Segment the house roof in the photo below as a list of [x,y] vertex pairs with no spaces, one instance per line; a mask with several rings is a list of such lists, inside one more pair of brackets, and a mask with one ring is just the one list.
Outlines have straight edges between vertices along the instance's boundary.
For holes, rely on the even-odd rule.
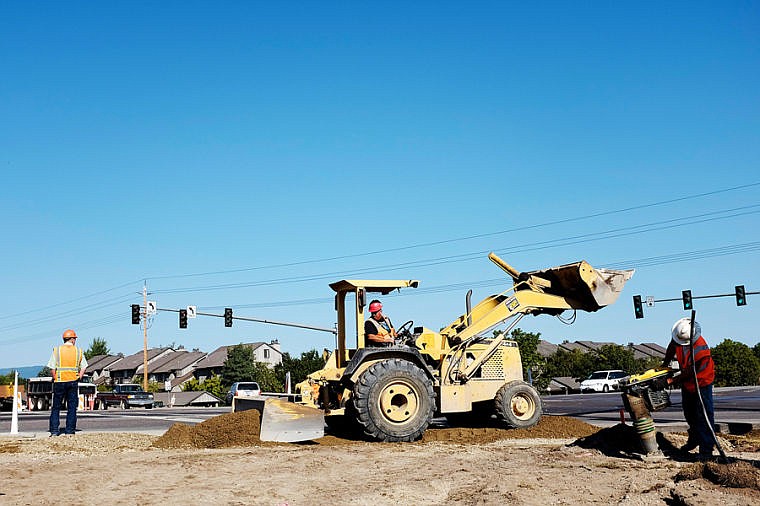
[[168,406],[173,398],[173,406],[183,406],[214,403],[223,404],[223,400],[208,392],[202,391],[191,391],[189,392],[159,392],[154,394],[154,399],[163,402],[165,406]]
[[163,357],[157,359],[155,363],[149,365],[149,372],[154,373],[169,373],[173,371],[181,370],[191,365],[208,355],[204,352],[197,351],[189,352],[185,350],[177,350],[176,352],[170,353]]
[[558,350],[558,346],[547,341],[543,340],[539,340],[537,348],[537,352],[544,357],[548,357],[554,354]]
[[577,343],[578,342],[564,342],[560,344],[559,343],[558,348],[568,351],[578,350],[584,353],[588,352],[590,350],[587,347]]
[[95,356],[88,360],[88,364],[87,371],[89,372],[102,370],[107,368],[118,361],[123,359],[123,356],[117,355],[112,355],[99,355]]
[[[217,367],[222,367],[227,357],[228,349],[237,345],[226,345],[218,348],[199,361],[196,365],[196,369],[212,368]],[[267,344],[262,342],[255,342],[253,343],[240,343],[245,346],[249,347],[253,350],[255,350],[261,346]],[[274,347],[273,350],[277,351]]]
[[[136,353],[123,358],[123,360],[109,367],[110,371],[134,370],[143,365],[144,360],[143,351],[140,351]],[[171,348],[166,347],[161,348],[153,348],[147,350],[148,358],[148,362]]]
[[640,346],[650,349],[656,353],[655,357],[656,356],[660,357],[664,357],[666,352],[666,348],[656,343],[642,343]]
[[570,377],[554,377],[547,388],[548,390],[557,389],[580,390],[580,385],[574,378]]

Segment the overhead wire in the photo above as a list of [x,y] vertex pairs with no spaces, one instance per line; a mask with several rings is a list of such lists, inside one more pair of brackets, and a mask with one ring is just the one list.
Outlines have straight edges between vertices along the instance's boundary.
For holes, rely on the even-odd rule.
[[[596,232],[501,248],[493,248],[500,254],[513,253],[522,253],[536,251],[588,242],[603,240],[675,228],[743,216],[760,212],[760,203],[752,205],[704,213],[691,216],[657,221],[630,227],[622,227]],[[293,276],[243,282],[159,289],[152,290],[157,294],[197,292],[278,285],[330,279],[338,277],[355,276],[380,271],[405,270],[414,267],[426,267],[475,260],[488,253],[490,249],[422,260],[418,260],[350,270],[337,271],[301,276]],[[724,216],[714,216],[721,213],[734,213]]]
[[[658,206],[758,186],[759,182],[666,200],[581,216],[499,231],[413,245],[313,260],[308,260],[265,266],[201,273],[161,276],[144,278],[154,280],[224,274],[317,263],[444,244],[532,229]],[[737,217],[757,213],[760,204],[755,204],[655,222],[550,240],[494,249],[501,254],[527,252],[656,231]],[[337,276],[363,274],[382,270],[389,271],[467,261],[477,259],[489,251],[479,251],[428,259],[411,261],[348,271],[336,271],[305,276],[294,276],[247,282],[161,289],[153,292],[162,294],[206,291],[309,281],[332,278]],[[646,266],[754,251],[758,249],[758,243],[749,243],[742,245],[732,245],[723,249],[713,248],[705,252],[688,252],[638,260],[641,266]],[[135,280],[66,301],[13,314],[0,316],[0,320],[21,316],[71,304],[134,284],[143,280]],[[70,310],[0,328],[0,330],[9,330],[36,325],[72,314]],[[78,311],[74,314],[100,309],[120,303],[135,295],[129,294],[88,305],[87,309]],[[330,299],[316,298],[265,304],[261,303],[253,304],[248,307],[270,307],[274,305],[297,305],[323,302]],[[443,284],[441,288],[430,287],[426,293],[433,293],[459,289],[454,286],[447,288]],[[488,286],[503,283],[503,279],[474,282],[478,286]],[[734,213],[729,215],[715,216],[722,213]],[[419,295],[426,290],[416,290]],[[621,261],[610,265],[622,265]]]
[[266,269],[289,267],[327,262],[414,249],[442,245],[451,243],[500,235],[579,221],[660,206],[713,195],[760,186],[760,181],[721,189],[645,204],[636,205],[609,211],[604,211],[581,216],[549,221],[537,224],[520,226],[504,230],[422,243],[418,244],[336,256],[326,258],[305,260],[260,266],[246,267],[234,269],[194,273],[156,276],[152,276],[146,279],[154,280],[187,277],[197,277],[211,275],[227,274]]

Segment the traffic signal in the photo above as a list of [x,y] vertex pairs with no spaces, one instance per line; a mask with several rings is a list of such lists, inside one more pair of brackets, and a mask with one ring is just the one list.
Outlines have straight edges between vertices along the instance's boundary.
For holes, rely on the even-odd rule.
[[735,290],[736,302],[737,306],[742,306],[746,305],[746,298],[745,289],[744,285],[737,285],[739,286],[735,286]]
[[140,306],[137,304],[132,304],[131,307],[131,312],[132,324],[140,324]]
[[187,310],[185,309],[180,309],[179,312],[179,328],[183,328],[181,329],[187,328]]
[[692,299],[692,295],[690,290],[683,290],[682,293],[682,297],[684,310],[692,310],[693,308]]
[[233,323],[232,308],[225,308],[224,317],[224,323],[225,327],[232,327]]
[[633,298],[634,310],[636,319],[640,319],[644,317],[642,303],[642,299],[640,295],[634,295]]

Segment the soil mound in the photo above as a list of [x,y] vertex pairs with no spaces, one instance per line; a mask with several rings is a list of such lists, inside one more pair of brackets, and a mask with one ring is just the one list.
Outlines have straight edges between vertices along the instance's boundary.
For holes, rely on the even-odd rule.
[[460,443],[486,443],[504,439],[529,439],[536,438],[559,439],[576,438],[593,435],[599,428],[589,424],[572,418],[561,416],[543,416],[536,426],[528,429],[510,429],[494,427],[464,427],[433,429],[426,430],[421,441],[425,442],[442,441]]
[[676,475],[675,482],[704,478],[716,484],[727,487],[734,488],[745,488],[755,490],[760,490],[760,471],[751,464],[744,461],[732,462],[734,463],[722,464],[713,462],[701,463],[695,463],[685,467]]
[[624,424],[618,424],[614,426],[602,429],[595,433],[578,439],[573,445],[583,448],[597,450],[608,456],[621,457],[629,457],[634,454],[642,452],[639,438],[636,429],[632,426]]
[[157,439],[152,446],[159,448],[221,448],[262,445],[260,438],[260,413],[256,410],[249,410],[240,412],[223,414],[209,419],[194,426],[178,423],[172,425],[165,434]]

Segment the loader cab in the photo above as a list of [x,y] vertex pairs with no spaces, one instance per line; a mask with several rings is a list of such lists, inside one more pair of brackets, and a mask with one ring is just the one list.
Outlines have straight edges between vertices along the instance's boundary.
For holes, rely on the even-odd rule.
[[[342,280],[328,285],[336,292],[335,299],[335,307],[337,314],[337,347],[338,367],[344,367],[355,351],[365,347],[364,323],[368,316],[367,307],[374,294],[387,295],[393,291],[409,287],[416,288],[420,285],[418,280]],[[347,348],[347,339],[355,338],[356,347],[351,349]]]

